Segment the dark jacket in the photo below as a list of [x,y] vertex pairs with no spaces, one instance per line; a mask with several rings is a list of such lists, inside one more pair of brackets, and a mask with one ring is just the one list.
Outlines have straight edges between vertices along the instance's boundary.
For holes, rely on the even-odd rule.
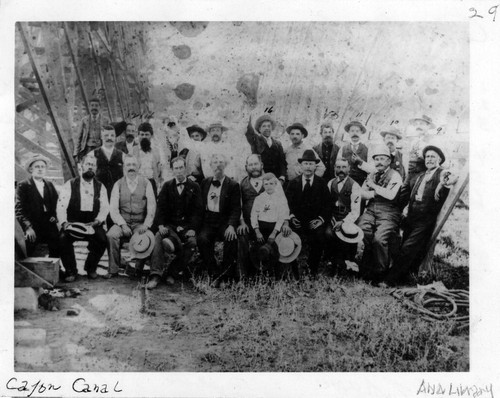
[[[231,225],[236,228],[239,224],[241,212],[240,189],[238,183],[226,176],[222,185],[221,190],[219,204],[219,211],[223,219],[223,223],[226,224]],[[201,184],[201,188],[203,204],[203,208],[207,211],[207,200],[208,194],[213,177],[210,177],[203,180]]]
[[[126,141],[120,141],[115,144],[115,148],[121,151],[126,154],[128,154],[128,150],[127,148]],[[137,147],[138,146],[134,141],[133,146],[133,147]]]
[[44,207],[43,209],[44,202],[47,209],[49,218],[52,217],[56,217],[56,211],[58,196],[58,194],[54,186],[51,182],[44,180],[44,198],[42,198],[32,178],[19,182],[16,192],[15,212],[17,220],[19,221],[24,230],[25,230],[32,226],[34,229],[43,228],[42,221],[43,223]]
[[180,196],[177,189],[176,178],[165,182],[158,196],[155,218],[153,227],[156,232],[159,225],[173,225],[177,226],[181,225],[188,229],[198,231],[201,225],[203,210],[200,186],[187,178],[182,194]]
[[322,178],[327,182],[334,178],[335,178],[335,164],[340,147],[334,143],[332,149],[329,159],[326,159],[324,154],[323,147],[323,142],[313,147],[313,148],[319,156],[325,165],[326,169],[324,174]]
[[101,147],[94,150],[94,154],[97,160],[96,179],[102,183],[106,188],[109,200],[111,196],[111,192],[115,182],[123,177],[123,152],[115,148],[113,150],[110,160],[108,160]]
[[302,189],[302,176],[299,176],[289,182],[286,192],[286,196],[288,201],[290,211],[290,215],[293,215],[302,222],[308,222],[315,218],[322,217],[325,224],[331,217],[331,206],[327,184],[321,177],[315,176],[311,188],[310,200],[304,199],[304,193]]
[[242,204],[242,213],[245,223],[250,226],[251,211],[256,197],[265,191],[264,190],[263,183],[258,193],[251,185],[250,182],[250,176],[245,176],[240,183],[241,198]]

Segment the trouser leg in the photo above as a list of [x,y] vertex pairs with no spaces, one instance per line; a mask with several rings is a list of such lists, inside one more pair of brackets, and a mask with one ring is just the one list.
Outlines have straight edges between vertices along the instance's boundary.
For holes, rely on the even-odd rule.
[[372,261],[372,241],[374,236],[375,224],[375,218],[373,213],[368,208],[364,214],[361,217],[358,222],[358,225],[362,230],[364,234],[363,240],[364,246],[363,254],[360,266],[360,275],[366,279],[370,279],[372,275],[373,271],[371,263]]
[[121,246],[121,240],[123,236],[122,228],[115,224],[110,229],[107,234],[108,250],[109,266],[108,271],[110,274],[114,274],[118,273],[121,262],[120,250]]
[[163,238],[159,231],[155,235],[155,245],[151,257],[151,263],[150,274],[155,275],[162,276],[164,271],[166,267],[166,259],[162,242]]
[[63,230],[62,230],[59,236],[59,241],[61,260],[66,272],[66,276],[70,276],[75,275],[78,273],[73,245],[74,239],[68,234]]
[[238,235],[238,254],[236,270],[237,275],[240,279],[248,276],[249,271],[250,267],[250,259],[249,234]]
[[376,229],[374,234],[372,243],[373,251],[373,262],[376,281],[377,280],[381,279],[388,270],[390,262],[389,251],[389,242],[396,232],[399,224],[399,216],[386,211],[385,213],[380,214],[376,221]]
[[226,240],[224,236],[225,226],[221,226],[218,233],[219,239],[223,241],[223,252],[222,271],[227,277],[231,278],[235,277],[235,263],[237,258],[238,244],[238,239]]
[[89,273],[94,272],[97,268],[98,263],[105,251],[107,246],[107,241],[106,234],[103,228],[100,226],[95,228],[95,234],[90,236],[88,240],[89,242],[88,248],[89,252],[85,264],[85,268]]
[[215,239],[217,234],[217,230],[213,227],[205,224],[202,228],[197,238],[197,241],[199,252],[205,267],[210,274],[215,274],[216,270],[216,264],[214,256],[214,251]]
[[319,263],[323,252],[325,233],[324,234],[325,228],[323,225],[313,230],[308,231],[307,238],[310,250],[308,260],[308,264],[310,268],[312,275],[317,275]]

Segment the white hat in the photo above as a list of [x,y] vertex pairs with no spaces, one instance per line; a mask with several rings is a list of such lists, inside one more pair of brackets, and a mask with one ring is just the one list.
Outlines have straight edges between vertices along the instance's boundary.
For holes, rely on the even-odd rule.
[[364,234],[361,228],[353,223],[342,223],[341,227],[335,232],[338,238],[345,242],[350,243],[357,243],[363,241]]
[[280,232],[276,237],[275,242],[277,245],[280,256],[279,261],[283,263],[289,263],[295,260],[298,256],[301,250],[302,243],[300,238],[295,232],[291,232],[291,233],[288,237],[284,237]]
[[137,232],[133,234],[130,240],[129,245],[129,249],[130,255],[132,259],[143,259],[149,256],[153,250],[155,242],[155,238],[153,233],[149,229],[145,233],[141,234]]

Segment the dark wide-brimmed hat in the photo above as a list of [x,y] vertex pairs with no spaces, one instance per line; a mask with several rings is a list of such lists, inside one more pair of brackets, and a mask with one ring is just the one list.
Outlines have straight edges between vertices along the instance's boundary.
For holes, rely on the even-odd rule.
[[351,126],[356,126],[360,128],[362,132],[362,134],[364,134],[366,133],[366,129],[364,125],[361,122],[357,121],[352,121],[345,125],[344,130],[348,133]]
[[172,254],[178,252],[182,249],[182,243],[179,237],[175,235],[171,234],[169,234],[171,235],[162,239],[162,244],[163,248],[167,253]]
[[363,241],[364,233],[360,227],[353,223],[346,223],[344,222],[339,229],[335,232],[338,238],[347,243],[357,243]]
[[399,141],[401,138],[402,140],[402,133],[399,129],[395,128],[388,128],[390,129],[382,130],[380,133],[381,136],[384,137],[388,134],[391,134],[397,137]]
[[37,161],[41,161],[45,162],[46,166],[48,167],[50,163],[49,159],[44,156],[40,154],[34,154],[28,158],[24,165],[25,170],[29,172],[29,167],[30,169],[31,165]]
[[423,156],[425,160],[426,152],[430,150],[431,150],[437,153],[440,157],[441,158],[440,165],[444,163],[445,159],[446,159],[444,154],[442,150],[439,148],[435,146],[431,145],[427,146],[423,149]]
[[419,117],[411,119],[409,121],[411,125],[414,125],[417,120],[420,120],[426,122],[429,126],[430,129],[435,128],[435,126],[433,123],[431,118],[425,115],[422,115],[422,117]]
[[202,141],[206,138],[207,134],[207,132],[201,127],[195,124],[196,125],[188,126],[186,129],[188,133],[188,134],[191,138],[192,133],[197,132],[199,132],[202,136]]
[[81,240],[86,238],[95,233],[95,232],[94,228],[90,226],[83,223],[77,222],[73,222],[68,225],[65,230],[69,235],[76,239]]
[[288,237],[284,237],[280,232],[276,237],[275,242],[278,247],[278,249],[280,256],[279,261],[283,263],[290,263],[296,259],[300,253],[302,245],[301,239],[295,232],[291,232],[291,233]]
[[143,259],[147,257],[152,253],[155,243],[155,238],[153,233],[149,229],[145,233],[141,234],[137,232],[133,234],[130,240],[129,245],[129,249],[130,255],[132,259]]
[[286,131],[289,135],[292,129],[299,129],[302,133],[304,137],[304,138],[308,136],[308,132],[306,128],[300,123],[296,122],[286,128]]
[[319,163],[320,161],[320,159],[316,157],[315,153],[312,149],[308,149],[306,150],[305,150],[301,158],[298,159],[298,162],[301,163],[304,161],[314,161],[315,163]]
[[265,115],[260,116],[255,123],[255,130],[259,131],[260,127],[265,121],[269,121],[270,122],[272,126],[272,130],[274,130],[276,125],[276,124],[273,118],[268,114],[263,114]]
[[220,128],[222,132],[227,131],[228,129],[227,127],[223,126],[224,125],[220,122],[216,122],[209,125],[206,130],[208,131],[206,132],[211,132],[209,131],[213,128]]
[[115,134],[117,137],[127,130],[126,129],[128,123],[125,121],[121,121],[119,122],[111,122],[110,125],[114,128],[115,132]]

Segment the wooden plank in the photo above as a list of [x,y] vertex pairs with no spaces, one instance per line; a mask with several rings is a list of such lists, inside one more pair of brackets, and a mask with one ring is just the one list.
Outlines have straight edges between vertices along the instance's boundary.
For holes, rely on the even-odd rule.
[[21,112],[29,108],[33,105],[37,103],[42,99],[41,95],[36,95],[29,99],[16,105],[16,112]]
[[16,163],[15,166],[15,180],[19,182],[20,181],[24,180],[30,177],[30,175],[28,172],[27,173],[23,167]]
[[30,270],[17,261],[15,261],[15,287],[37,287],[48,288],[50,289],[54,287],[54,285]]
[[59,166],[63,165],[61,159],[57,157],[48,151],[44,148],[25,137],[16,131],[15,136],[16,141],[23,145],[23,147],[33,152],[38,153],[46,157],[54,164]]
[[59,280],[59,273],[61,260],[59,258],[43,257],[28,257],[18,261],[24,267],[38,275],[38,276],[54,286]]
[[[16,114],[16,122],[23,124],[26,128],[31,130],[42,136],[46,134],[45,128],[34,123],[38,122],[38,118],[36,121],[32,121],[20,114]],[[43,124],[45,124],[45,121],[43,121]]]

